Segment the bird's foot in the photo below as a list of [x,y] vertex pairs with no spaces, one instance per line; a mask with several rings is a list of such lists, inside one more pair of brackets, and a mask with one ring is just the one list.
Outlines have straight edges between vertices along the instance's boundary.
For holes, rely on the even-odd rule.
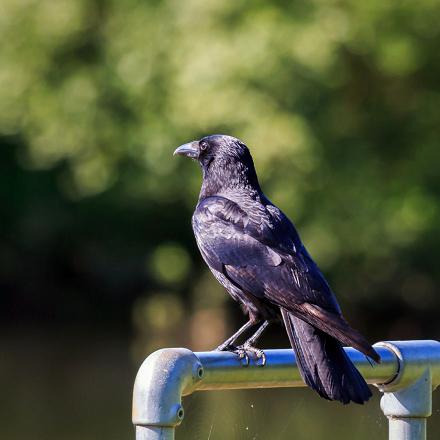
[[[253,354],[257,361],[256,364],[258,366],[265,366],[266,362],[266,356],[263,350],[255,347],[252,345],[245,343],[243,345],[237,346],[230,344],[222,344],[216,348],[216,351],[228,351],[237,354],[240,360],[244,360],[244,366],[249,366],[250,362],[249,353]],[[258,362],[259,359],[262,362]]]
[[243,348],[243,346],[237,346],[233,351],[234,353],[238,355],[239,359],[242,360],[244,359],[244,365],[245,367],[249,366],[250,361],[249,356],[246,350],[246,349]]
[[[249,344],[244,343],[246,344],[239,346],[233,351],[238,354],[241,359],[245,358],[246,360],[246,366],[250,365],[249,364],[249,353],[251,353],[255,356],[256,360],[257,360],[256,365],[261,367],[265,366],[266,362],[266,356],[263,350],[255,347]],[[259,363],[258,360],[262,360]]]
[[248,366],[249,364],[249,357],[245,349],[241,346],[238,347],[234,345],[230,344],[222,344],[216,348],[216,351],[227,351],[238,355],[239,359],[242,360],[244,359],[244,366]]

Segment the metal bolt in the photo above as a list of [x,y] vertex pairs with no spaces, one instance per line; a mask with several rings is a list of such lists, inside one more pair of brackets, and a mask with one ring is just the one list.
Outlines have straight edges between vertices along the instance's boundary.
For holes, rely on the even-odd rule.
[[177,416],[179,420],[183,420],[184,416],[184,411],[183,407],[180,406],[177,412]]
[[199,366],[198,370],[197,371],[198,378],[202,378],[204,374],[204,370],[202,366]]

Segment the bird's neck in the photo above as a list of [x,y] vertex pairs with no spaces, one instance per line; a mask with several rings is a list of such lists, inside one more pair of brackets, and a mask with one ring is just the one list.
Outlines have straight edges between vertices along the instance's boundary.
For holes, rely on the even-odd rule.
[[199,197],[199,200],[212,196],[217,195],[227,196],[240,195],[257,199],[262,195],[261,189],[256,174],[254,167],[241,163],[232,163],[225,161],[226,162],[213,164],[212,166],[202,169],[203,175],[203,181]]

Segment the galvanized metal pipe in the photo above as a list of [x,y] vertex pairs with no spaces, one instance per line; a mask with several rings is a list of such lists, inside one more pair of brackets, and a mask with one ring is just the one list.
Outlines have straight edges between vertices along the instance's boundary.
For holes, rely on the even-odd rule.
[[389,423],[389,440],[419,440],[426,439],[426,432],[427,418],[408,418],[402,417],[398,418],[388,417]]
[[[297,387],[304,387],[305,385],[300,375],[296,362],[295,355],[291,349],[283,349],[279,350],[265,350],[266,358],[266,365],[262,368],[251,359],[250,367],[244,367],[242,362],[234,353],[205,352],[195,353],[201,364],[204,371],[202,380],[196,384],[196,390],[216,390],[262,388]],[[398,363],[396,357],[389,349],[382,347],[377,350],[382,358],[381,364],[371,365],[363,354],[352,348],[345,349],[350,358],[369,383],[385,382],[393,379],[398,369]]]
[[171,426],[172,427],[160,426],[136,426],[136,440],[173,440],[175,437],[175,427]]
[[[148,357],[141,366],[135,382],[133,398],[133,422],[136,426],[136,440],[169,440],[174,438],[174,431],[183,419],[184,414],[181,397],[200,390],[216,390],[254,388],[297,387],[305,386],[300,376],[292,350],[265,350],[267,360],[265,366],[261,367],[253,361],[247,366],[234,354],[226,352],[207,352],[195,353],[183,348],[159,350]],[[351,348],[344,349],[369,384],[376,384],[384,393],[381,403],[381,407],[390,420],[390,440],[402,439],[415,440],[423,439],[426,431],[424,422],[431,412],[430,406],[431,392],[440,382],[440,343],[436,341],[379,342],[375,347],[382,359],[381,364],[372,366],[362,354]],[[424,402],[422,406],[406,412],[402,410],[415,402]]]
[[382,342],[377,345],[391,349],[399,361],[399,373],[393,381],[377,386],[384,393],[381,402],[381,408],[389,420],[389,440],[426,440],[426,425],[427,417],[431,416],[432,410],[432,392],[440,383],[440,343],[436,341],[397,341],[395,342]]

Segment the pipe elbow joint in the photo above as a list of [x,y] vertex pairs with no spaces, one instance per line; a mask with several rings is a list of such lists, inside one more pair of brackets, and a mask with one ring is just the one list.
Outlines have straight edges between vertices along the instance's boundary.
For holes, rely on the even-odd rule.
[[393,352],[398,361],[398,367],[397,374],[389,382],[376,385],[384,394],[381,400],[381,407],[385,415],[389,417],[399,417],[422,418],[430,416],[432,411],[432,402],[431,397],[432,391],[440,384],[440,342],[432,340],[424,341],[390,341],[380,342],[374,346],[384,347]]
[[132,416],[133,424],[137,426],[151,426],[174,427],[179,425],[183,420],[184,412],[181,400],[182,396],[190,394],[195,390],[197,384],[203,377],[203,367],[196,355],[190,350],[182,348],[160,349],[147,357],[141,366],[136,377],[134,386]]

